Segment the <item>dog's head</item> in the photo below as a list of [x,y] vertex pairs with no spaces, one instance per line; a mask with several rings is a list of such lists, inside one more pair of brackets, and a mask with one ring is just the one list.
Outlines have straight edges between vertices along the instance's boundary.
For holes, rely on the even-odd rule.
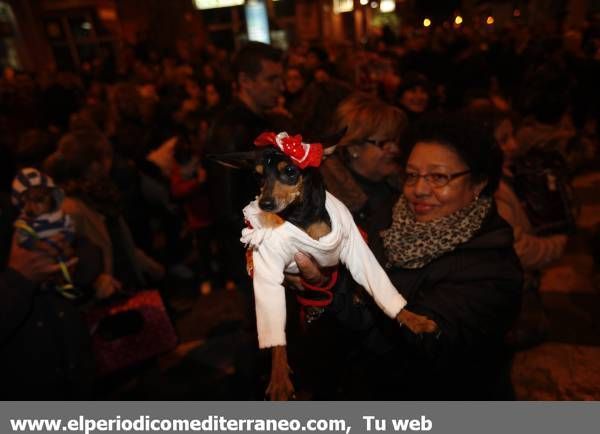
[[275,213],[279,213],[283,211],[292,204],[302,199],[305,178],[312,175],[316,168],[308,168],[302,169],[293,162],[291,158],[278,149],[271,147],[263,150],[255,161],[254,170],[260,182],[260,193],[258,199],[259,207],[264,211]]
[[323,148],[322,143],[305,143],[300,136],[290,136],[285,133],[263,133],[255,141],[256,149],[250,152],[225,154],[210,156],[224,165],[235,168],[248,168],[254,171],[259,180],[260,192],[258,199],[259,207],[264,211],[275,213],[281,213],[291,205],[302,201],[305,196],[305,189],[314,190],[316,180],[320,179],[318,175],[318,167],[323,159],[334,152],[336,142],[346,131],[331,136],[327,142],[335,144]]

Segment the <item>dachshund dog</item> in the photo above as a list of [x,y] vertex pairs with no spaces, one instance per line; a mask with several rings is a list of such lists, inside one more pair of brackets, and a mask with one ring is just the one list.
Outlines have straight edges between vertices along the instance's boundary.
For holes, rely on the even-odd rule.
[[323,158],[332,153],[336,146],[324,148],[320,143],[303,143],[301,136],[290,136],[284,133],[263,133],[254,141],[259,150],[247,153],[225,154],[212,157],[224,164],[236,167],[251,166],[260,180],[260,194],[243,210],[248,227],[243,230],[241,241],[249,248],[248,269],[253,278],[259,343],[260,348],[272,348],[271,378],[265,394],[272,400],[286,400],[294,397],[294,388],[291,381],[286,349],[285,327],[286,315],[284,283],[285,273],[299,273],[294,257],[299,251],[311,255],[320,267],[335,267],[340,261],[346,266],[354,278],[373,298],[378,306],[389,316],[396,319],[416,333],[433,332],[437,327],[433,321],[405,310],[406,301],[394,287],[368,247],[347,208],[327,191],[318,168]]

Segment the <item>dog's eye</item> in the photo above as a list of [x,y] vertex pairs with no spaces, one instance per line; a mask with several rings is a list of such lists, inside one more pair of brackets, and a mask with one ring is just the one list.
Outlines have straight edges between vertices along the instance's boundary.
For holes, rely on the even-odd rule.
[[285,175],[289,177],[293,177],[297,175],[298,174],[298,170],[295,166],[289,165],[284,169],[284,171]]

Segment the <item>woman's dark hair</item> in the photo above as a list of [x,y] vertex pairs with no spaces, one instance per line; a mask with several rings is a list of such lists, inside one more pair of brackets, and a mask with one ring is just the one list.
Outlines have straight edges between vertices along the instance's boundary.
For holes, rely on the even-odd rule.
[[482,195],[491,196],[497,188],[502,175],[503,154],[494,137],[489,125],[484,125],[472,112],[460,112],[439,114],[435,113],[427,115],[421,119],[410,129],[404,139],[403,155],[406,160],[418,142],[435,142],[446,146],[456,152],[470,170],[472,182],[477,183],[487,180],[487,184],[483,190]]
[[86,177],[93,163],[100,161],[107,156],[112,156],[112,147],[104,135],[96,130],[76,130],[62,136],[58,144],[58,148],[53,154],[49,156],[45,163],[45,168],[53,177],[57,183],[73,180],[80,180]]
[[103,134],[96,130],[78,130],[66,134],[59,140],[58,149],[45,160],[44,168],[64,190],[66,195],[79,198],[105,215],[117,215],[121,212],[120,193],[109,177],[105,176],[90,178],[89,174],[94,164],[108,157],[112,158],[112,148],[109,142]]
[[414,89],[420,86],[431,97],[432,93],[431,83],[425,75],[415,71],[409,71],[404,75],[400,84],[396,91],[396,96],[398,100],[401,99],[402,95],[408,90]]

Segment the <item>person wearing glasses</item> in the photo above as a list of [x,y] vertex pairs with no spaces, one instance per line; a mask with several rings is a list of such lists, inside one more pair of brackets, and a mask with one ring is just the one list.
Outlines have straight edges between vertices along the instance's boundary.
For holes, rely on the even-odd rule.
[[379,231],[388,227],[391,222],[391,209],[400,193],[401,180],[400,149],[399,143],[402,133],[407,129],[407,119],[402,110],[367,94],[356,93],[342,101],[336,110],[333,131],[347,131],[337,145],[335,154],[324,161],[321,170],[327,189],[345,204],[352,213],[357,224],[370,236],[376,236]]
[[[491,134],[463,113],[427,116],[419,121],[405,140],[405,173],[402,193],[393,207],[390,226],[377,237],[369,238],[369,244],[385,267],[392,282],[408,301],[407,308],[434,321],[438,327],[437,333],[415,335],[398,321],[384,319],[365,300],[357,303],[353,286],[341,277],[333,288],[333,301],[327,311],[355,335],[353,356],[342,365],[348,374],[340,376],[341,398],[364,399],[507,399],[512,397],[508,372],[509,358],[505,354],[503,339],[518,313],[523,270],[514,251],[512,229],[498,214],[493,197],[502,173],[502,152]],[[315,285],[332,286],[326,274],[308,258],[297,257],[303,280]]]

